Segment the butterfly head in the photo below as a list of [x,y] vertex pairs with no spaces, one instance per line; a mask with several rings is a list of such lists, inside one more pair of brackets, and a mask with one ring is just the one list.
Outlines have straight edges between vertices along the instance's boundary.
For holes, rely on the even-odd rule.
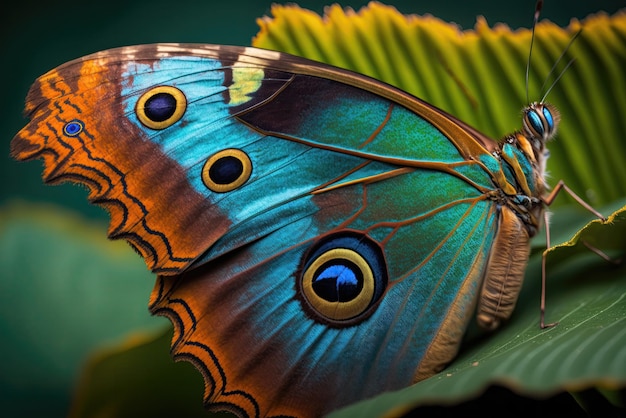
[[560,119],[559,111],[553,106],[549,104],[535,102],[526,107],[523,112],[523,130],[522,132],[536,150],[542,150],[546,142],[555,136]]
[[522,113],[522,129],[515,134],[509,137],[509,143],[515,143],[517,147],[527,155],[533,163],[536,171],[536,181],[543,183],[546,170],[546,163],[550,153],[545,144],[555,136],[560,119],[559,111],[552,105],[542,102],[534,102],[527,106]]

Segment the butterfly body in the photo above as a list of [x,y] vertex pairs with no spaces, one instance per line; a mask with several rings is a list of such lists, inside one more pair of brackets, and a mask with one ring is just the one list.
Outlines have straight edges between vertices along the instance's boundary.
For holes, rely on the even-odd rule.
[[477,306],[480,324],[492,329],[511,314],[529,254],[529,238],[536,232],[543,209],[545,142],[554,132],[553,110],[542,103],[529,107],[525,129],[498,144],[451,116],[399,90],[359,75],[276,52],[246,48],[205,45],[158,44],[109,50],[65,64],[41,77],[32,88],[26,103],[31,122],[13,139],[12,152],[17,159],[44,158],[46,181],[73,180],[90,186],[90,200],[107,208],[111,214],[110,237],[127,239],[159,276],[150,300],[151,312],[171,318],[175,328],[173,355],[196,364],[206,379],[206,400],[213,408],[250,416],[269,415],[315,416],[383,391],[406,386],[438,371],[453,358]]

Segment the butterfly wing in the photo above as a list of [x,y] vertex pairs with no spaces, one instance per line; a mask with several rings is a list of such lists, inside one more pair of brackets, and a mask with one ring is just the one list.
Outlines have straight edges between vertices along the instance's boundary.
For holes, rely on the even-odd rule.
[[28,95],[27,110],[32,120],[14,139],[11,150],[16,159],[44,158],[44,179],[52,182],[68,179],[89,185],[93,202],[105,206],[111,213],[110,237],[127,239],[159,276],[149,304],[152,312],[170,317],[175,327],[174,356],[193,362],[202,371],[206,382],[206,400],[216,409],[232,410],[242,415],[284,415],[315,416],[382,391],[405,386],[434,373],[454,357],[473,311],[499,218],[492,192],[497,184],[506,184],[500,162],[490,154],[496,144],[443,112],[389,86],[358,75],[275,52],[224,46],[159,44],[105,51],[64,65],[39,78]]

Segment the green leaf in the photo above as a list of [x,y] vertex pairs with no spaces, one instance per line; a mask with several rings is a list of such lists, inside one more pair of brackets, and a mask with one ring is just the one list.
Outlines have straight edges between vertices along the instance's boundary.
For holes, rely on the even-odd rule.
[[[584,255],[589,253],[590,249],[597,250],[615,260],[619,260],[624,254],[624,250],[626,247],[626,205],[617,210],[608,217],[606,222],[597,219],[590,222],[583,228],[579,230],[569,239],[563,242],[553,246],[546,251],[547,259],[549,263],[554,264],[564,260],[572,259],[578,255]],[[563,224],[567,219],[559,219],[558,223]],[[620,205],[624,201],[616,201],[614,205]],[[564,226],[561,230],[565,230]],[[561,236],[565,235],[561,232]]]
[[200,417],[210,415],[204,410],[202,401],[204,390],[203,378],[192,365],[187,363],[174,363],[169,354],[169,348],[173,333],[169,328],[167,331],[128,340],[116,347],[95,352],[84,370],[78,386],[78,390],[69,418],[90,417],[101,417],[132,418],[145,416],[156,417]]
[[125,243],[107,241],[105,225],[86,222],[81,216],[53,206],[4,205],[0,213],[0,318],[0,356],[4,359],[0,364],[0,402],[3,406],[3,414],[19,416],[66,415],[76,374],[92,349],[104,344],[112,344],[133,330],[150,330],[164,326],[168,321],[151,317],[146,306],[154,280],[139,257]]

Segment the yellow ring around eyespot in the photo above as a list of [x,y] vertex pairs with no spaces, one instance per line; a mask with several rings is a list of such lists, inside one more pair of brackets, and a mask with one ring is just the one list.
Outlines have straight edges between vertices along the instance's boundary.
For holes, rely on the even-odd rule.
[[[177,88],[170,86],[159,86],[149,90],[142,95],[137,102],[135,108],[135,112],[140,122],[145,126],[152,129],[159,130],[164,129],[172,125],[181,119],[186,110],[187,104],[185,95]],[[145,106],[147,101],[158,93],[164,93],[173,96],[176,101],[176,108],[173,114],[168,118],[162,121],[155,121],[149,118],[148,117],[145,112]]]
[[[252,171],[252,162],[246,153],[238,149],[225,149],[209,157],[202,168],[201,178],[206,187],[215,192],[222,193],[231,191],[241,186],[250,178]],[[242,165],[242,172],[233,182],[225,184],[217,183],[210,177],[210,169],[217,161],[226,157],[233,157],[239,160]]]
[[[375,280],[370,266],[362,256],[353,250],[342,248],[335,248],[324,253],[311,263],[304,273],[301,286],[304,296],[311,307],[316,310],[319,314],[331,320],[338,321],[347,320],[355,317],[366,311],[373,299],[375,287]],[[331,302],[324,299],[317,295],[313,288],[313,281],[315,272],[325,263],[337,259],[342,259],[347,260],[353,263],[361,270],[363,277],[363,286],[359,295],[351,301],[343,302]]]

